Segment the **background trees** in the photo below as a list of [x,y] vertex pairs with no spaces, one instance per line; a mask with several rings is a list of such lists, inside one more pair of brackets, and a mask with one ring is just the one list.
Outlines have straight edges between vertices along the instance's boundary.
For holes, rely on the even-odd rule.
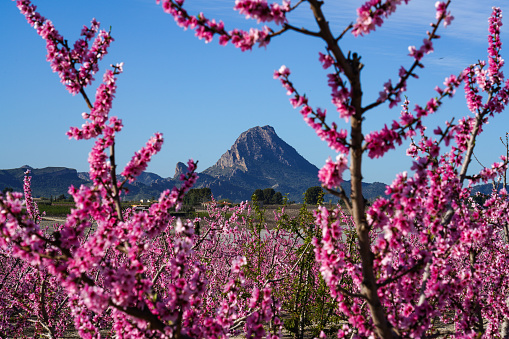
[[264,189],[256,189],[253,194],[256,198],[258,202],[265,204],[275,204],[279,205],[283,203],[283,196],[281,192],[277,192],[272,188],[266,188]]
[[210,189],[205,187],[206,188],[194,189],[190,189],[189,191],[184,198],[184,204],[192,206],[201,204],[202,203],[210,201],[212,197],[212,193]]
[[322,187],[318,186],[314,186],[307,189],[304,195],[304,202],[307,204],[315,205],[319,203],[323,198],[324,193]]

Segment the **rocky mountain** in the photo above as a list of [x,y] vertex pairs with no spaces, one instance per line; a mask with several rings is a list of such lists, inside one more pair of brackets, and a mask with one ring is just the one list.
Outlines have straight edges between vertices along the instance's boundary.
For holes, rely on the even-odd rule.
[[[265,126],[251,128],[240,135],[230,149],[223,154],[215,164],[200,173],[195,188],[209,187],[217,200],[227,198],[234,201],[250,200],[252,193],[257,189],[271,188],[284,194],[288,194],[290,200],[302,201],[304,192],[310,187],[320,185],[317,176],[318,168],[301,156],[295,149],[280,138],[272,126]],[[34,197],[67,194],[68,186],[72,185],[77,186],[89,183],[88,173],[66,168],[49,167],[41,169],[32,169],[32,181]],[[180,183],[179,176],[187,171],[186,165],[179,162],[176,167],[174,177],[163,178],[156,174],[148,172],[144,172],[135,183],[127,186],[129,190],[127,199],[157,198],[162,191]],[[22,191],[24,168],[5,170],[0,170],[0,190],[10,187],[18,191]],[[367,184],[363,184],[366,199],[371,199],[384,194],[385,184],[379,183]],[[349,191],[349,182],[344,182],[345,190]]]
[[203,178],[199,184],[210,187],[214,194],[213,186],[220,190],[225,189],[236,195],[231,197],[236,200],[243,200],[250,199],[252,193],[258,188],[272,188],[284,194],[289,194],[291,200],[301,201],[303,192],[309,187],[319,185],[317,177],[318,168],[306,160],[292,147],[282,140],[271,126],[264,126],[251,128],[240,135],[230,149],[220,157],[216,164],[203,171],[209,178]]
[[173,179],[178,180],[180,177],[180,175],[184,174],[187,172],[188,168],[184,163],[180,162],[178,162],[176,166],[175,173],[173,177]]

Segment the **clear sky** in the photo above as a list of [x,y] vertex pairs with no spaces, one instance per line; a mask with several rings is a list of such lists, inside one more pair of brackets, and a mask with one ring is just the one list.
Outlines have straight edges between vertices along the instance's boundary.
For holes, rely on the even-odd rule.
[[[324,43],[319,40],[291,32],[273,40],[268,47],[243,53],[231,46],[220,47],[216,39],[208,45],[196,38],[191,30],[183,31],[153,0],[55,1],[34,1],[40,13],[51,20],[62,35],[73,43],[77,39],[83,25],[88,25],[94,16],[106,30],[111,26],[114,42],[107,57],[100,64],[99,80],[108,64],[124,62],[124,73],[119,76],[117,95],[111,112],[123,120],[125,126],[117,140],[119,172],[137,150],[156,132],[163,132],[165,139],[163,149],[153,160],[147,169],[164,177],[173,176],[176,163],[191,158],[198,160],[200,171],[214,164],[242,132],[254,126],[272,125],[279,136],[315,165],[321,167],[329,155],[335,156],[303,121],[299,113],[291,107],[284,90],[273,76],[273,71],[284,64],[292,70],[292,80],[300,92],[307,93],[311,106],[327,108],[330,116],[341,124],[331,104],[326,75],[318,61],[318,51],[324,52]],[[65,133],[70,126],[80,126],[83,122],[80,114],[87,110],[82,98],[68,93],[46,61],[45,43],[27,23],[12,1],[0,1],[0,29],[3,33],[0,57],[0,113],[2,117],[0,140],[0,169],[16,168],[26,164],[33,167],[62,166],[88,171],[87,158],[92,143],[81,141],[69,141]],[[445,77],[459,72],[468,65],[486,57],[488,19],[492,6],[501,6],[503,10],[509,9],[507,2],[499,0],[453,0],[451,9],[455,19],[451,26],[438,32],[443,37],[434,43],[435,52],[422,59],[426,67],[419,71],[420,80],[410,80],[408,95],[412,106],[417,103],[424,105],[434,94],[434,86],[442,84]],[[342,49],[359,53],[365,66],[362,75],[365,96],[364,103],[372,102],[388,78],[396,80],[400,65],[409,66],[413,60],[407,56],[409,45],[420,46],[430,22],[434,21],[434,0],[413,0],[407,5],[402,5],[381,29],[365,37],[354,38],[351,34],[342,39]],[[404,147],[397,151],[392,151],[382,160],[366,160],[364,181],[390,183],[396,173],[409,169],[411,164]],[[232,10],[234,0],[217,0],[195,1],[188,0],[190,13],[196,14],[201,11],[209,18],[224,19],[227,31],[239,26],[243,28],[257,25]],[[499,140],[509,129],[507,111],[492,121],[481,138],[476,155],[484,164],[492,164],[505,151]],[[337,34],[356,18],[355,11],[364,1],[327,0],[323,8],[333,29]],[[468,114],[462,90],[452,100],[448,100],[436,116],[427,120],[432,129],[453,117]],[[399,107],[390,111],[386,105],[366,114],[366,133],[399,117]],[[307,7],[288,16],[291,24],[312,29],[316,26]],[[502,29],[502,43],[508,39],[504,25]],[[94,96],[96,85],[86,91],[90,97]],[[474,163],[472,169],[479,170],[480,166]]]

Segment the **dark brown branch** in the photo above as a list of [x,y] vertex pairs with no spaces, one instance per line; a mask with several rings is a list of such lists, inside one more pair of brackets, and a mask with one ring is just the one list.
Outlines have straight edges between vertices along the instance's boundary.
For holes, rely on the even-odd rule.
[[331,51],[350,82],[355,81],[355,73],[350,63],[345,56],[332,34],[328,23],[321,9],[323,2],[316,0],[309,0],[310,6],[313,13],[316,21],[320,29],[319,33],[322,38],[327,44],[327,49]]
[[115,153],[114,146],[114,142],[110,147],[110,165],[111,169],[110,172],[112,184],[112,193],[116,210],[118,217],[118,219],[122,222],[124,221],[122,212],[121,207],[120,199],[119,190],[117,186],[116,173]]
[[80,89],[80,93],[81,93],[89,109],[92,110],[93,108],[93,106],[86,93],[83,88],[82,86]]
[[295,10],[298,6],[308,0],[300,0],[299,2],[292,7],[291,7],[290,11],[291,11]]
[[416,264],[408,268],[397,275],[390,278],[378,284],[379,288],[387,285],[398,280],[399,279],[409,273],[414,272],[421,268],[423,268],[422,267],[424,263],[424,259],[420,259]]
[[195,244],[192,248],[192,250],[194,250],[205,241],[209,233],[213,230],[218,230],[210,227],[209,227],[206,232]]
[[321,37],[321,34],[318,32],[313,32],[308,30],[304,28],[298,28],[289,24],[284,24],[284,29],[294,30],[294,31],[307,35],[317,37]]
[[346,193],[342,187],[339,187],[339,192],[328,188],[326,187],[323,188],[326,190],[327,190],[327,192],[333,195],[342,199],[346,206],[351,216],[352,214],[352,207],[351,202]]
[[110,306],[126,314],[148,322],[150,329],[157,330],[163,333],[165,328],[167,325],[160,320],[157,316],[150,312],[148,308],[141,310],[135,307],[124,307],[117,305],[110,300],[109,303]]

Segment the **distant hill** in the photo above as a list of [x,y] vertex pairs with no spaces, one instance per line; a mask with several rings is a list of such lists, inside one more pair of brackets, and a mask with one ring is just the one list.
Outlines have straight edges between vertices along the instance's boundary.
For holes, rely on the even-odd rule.
[[[480,193],[486,195],[491,195],[491,194],[493,190],[493,184],[491,183],[486,183],[488,184],[484,184],[476,185],[476,186],[472,188],[472,194]],[[498,191],[502,189],[503,185],[503,183],[502,183],[498,185],[497,189]]]
[[[264,126],[251,128],[240,135],[228,151],[224,153],[215,164],[200,173],[195,188],[209,187],[217,200],[227,198],[234,201],[250,200],[252,193],[257,189],[271,188],[289,196],[290,200],[303,201],[303,195],[307,188],[320,185],[317,175],[319,169],[304,158],[291,146],[281,139],[272,126]],[[77,187],[83,184],[89,184],[88,173],[61,167],[49,167],[41,169],[32,169],[32,189],[35,197],[66,194],[70,185]],[[180,184],[179,176],[187,171],[186,164],[178,163],[173,177],[163,178],[156,174],[148,172],[142,173],[136,182],[127,186],[129,190],[126,198],[130,199],[155,198],[164,190]],[[23,175],[28,165],[17,169],[0,170],[0,190],[10,186],[17,191],[23,191]],[[363,183],[364,197],[369,200],[384,194],[385,190],[385,184],[379,183]],[[343,185],[348,194],[349,182],[345,181]]]
[[0,191],[7,187],[13,188],[16,191],[23,192],[23,182],[24,174],[27,169],[30,169],[32,178],[31,183],[32,193],[35,197],[46,196],[44,197],[57,196],[63,194],[67,194],[69,186],[74,185],[76,188],[83,184],[90,182],[79,177],[77,171],[73,169],[61,167],[48,167],[40,169],[34,169],[28,166],[22,166],[24,167],[14,169],[0,170]]

